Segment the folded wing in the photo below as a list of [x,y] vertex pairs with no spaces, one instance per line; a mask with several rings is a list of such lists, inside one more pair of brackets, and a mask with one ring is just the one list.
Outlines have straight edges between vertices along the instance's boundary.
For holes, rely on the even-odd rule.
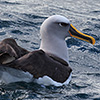
[[16,41],[15,40],[11,38],[6,38],[8,39],[4,39],[1,43],[0,41],[0,64],[5,64],[11,62],[16,59],[30,52],[28,52],[28,51],[24,49],[17,45]]

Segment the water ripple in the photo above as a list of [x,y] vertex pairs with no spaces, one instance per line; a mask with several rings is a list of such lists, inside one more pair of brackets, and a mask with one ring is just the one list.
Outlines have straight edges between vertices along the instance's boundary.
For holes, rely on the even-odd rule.
[[29,18],[38,19],[46,19],[47,17],[40,16],[38,15],[30,14],[22,13],[22,15],[24,15]]
[[70,38],[66,40],[67,44],[67,45],[69,48],[74,45],[81,46],[81,42],[74,38]]
[[96,18],[93,18],[90,20],[95,21],[100,21],[100,19]]
[[15,34],[20,34],[20,35],[24,33],[18,30],[12,30],[11,32]]
[[100,88],[99,90],[100,82],[100,56],[100,29],[100,15],[100,10],[98,9],[99,5],[99,0],[79,0],[81,1],[76,0],[73,3],[73,0],[62,0],[58,2],[57,0],[8,0],[1,0],[0,3],[0,41],[4,39],[11,36],[12,37],[17,41],[19,45],[28,50],[34,50],[39,48],[40,42],[40,36],[39,32],[40,26],[42,23],[48,16],[56,14],[64,15],[64,16],[68,17],[68,19],[84,33],[90,35],[94,37],[97,43],[93,46],[86,42],[84,42],[74,38],[69,38],[66,40],[68,47],[70,64],[73,70],[72,80],[68,86],[64,86],[60,87],[49,86],[47,87],[43,85],[39,85],[33,82],[32,83],[20,82],[8,84],[1,84],[0,87],[0,100],[21,100],[34,99],[39,100],[43,99],[50,100],[54,99],[57,100],[100,100]]
[[15,24],[15,22],[13,21],[1,20],[0,21],[0,28],[5,27],[11,27],[9,26]]
[[100,24],[95,24],[95,28],[96,28],[100,29]]
[[100,73],[87,73],[87,75],[93,75],[99,77],[100,77]]
[[20,5],[20,3],[16,2],[12,2],[4,1],[0,1],[0,4],[4,4],[13,5]]
[[95,14],[93,13],[100,14],[100,10],[98,10],[90,12],[92,13]]
[[100,48],[99,48],[93,47],[95,48],[90,48],[89,51],[93,53],[93,52],[100,53]]
[[5,35],[7,33],[5,32],[0,32],[0,35]]
[[95,100],[100,100],[100,98],[94,98],[96,99],[92,99]]
[[82,99],[88,99],[91,95],[84,93],[78,93],[80,94],[76,94],[75,97]]

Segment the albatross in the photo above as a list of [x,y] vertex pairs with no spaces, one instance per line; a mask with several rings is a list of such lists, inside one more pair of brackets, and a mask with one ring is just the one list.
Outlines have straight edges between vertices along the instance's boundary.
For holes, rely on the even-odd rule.
[[40,28],[41,39],[40,48],[37,50],[33,51],[29,51],[19,46],[13,38],[7,38],[1,41],[0,44],[0,81],[5,83],[8,84],[8,83],[22,81],[29,82],[33,81],[39,83],[37,84],[49,85],[60,86],[65,85],[69,83],[71,79],[72,70],[69,63],[69,59],[67,45],[65,39],[68,37],[74,37],[88,42],[94,45],[95,43],[95,39],[91,36],[85,34],[77,30],[70,22],[66,17],[59,15],[54,15],[49,17],[42,23],[42,24]]

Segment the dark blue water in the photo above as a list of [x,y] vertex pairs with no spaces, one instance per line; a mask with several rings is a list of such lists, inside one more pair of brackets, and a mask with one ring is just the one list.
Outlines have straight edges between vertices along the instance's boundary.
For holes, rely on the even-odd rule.
[[58,14],[66,16],[71,22],[77,28],[84,33],[88,34],[92,36],[96,39],[96,43],[94,46],[86,42],[73,38],[68,38],[66,41],[68,44],[70,63],[72,67],[73,71],[72,79],[71,83],[67,86],[63,86],[58,88],[53,86],[49,86],[47,87],[33,83],[27,83],[23,82],[13,83],[6,85],[4,84],[0,85],[0,100],[46,100],[54,100],[100,100],[100,47],[100,1],[98,0],[58,0],[60,1],[54,0],[0,0],[0,41],[4,39],[5,38],[11,37],[15,38],[18,44],[26,49],[30,50],[30,51],[38,49],[41,41],[39,31],[41,23],[48,17],[51,15]]

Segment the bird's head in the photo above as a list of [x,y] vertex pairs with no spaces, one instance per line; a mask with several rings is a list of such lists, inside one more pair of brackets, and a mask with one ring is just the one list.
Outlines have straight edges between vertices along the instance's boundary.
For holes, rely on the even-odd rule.
[[91,36],[85,34],[77,30],[70,22],[66,17],[59,15],[54,15],[52,16],[51,16],[45,20],[41,26],[40,30],[41,36],[46,38],[51,37],[55,35],[57,38],[64,39],[67,37],[74,37],[88,42],[94,45],[95,43],[95,39]]

